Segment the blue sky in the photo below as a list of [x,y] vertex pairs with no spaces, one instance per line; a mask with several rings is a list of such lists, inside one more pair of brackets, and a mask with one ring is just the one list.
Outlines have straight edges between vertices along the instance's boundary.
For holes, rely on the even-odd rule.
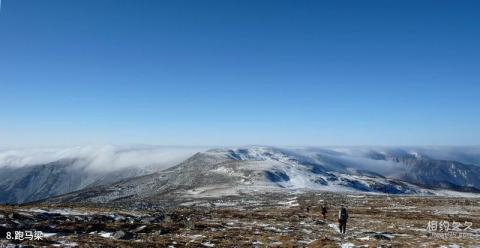
[[91,0],[73,1],[51,0],[3,0],[0,15],[0,147],[43,146],[63,146],[93,144],[228,145],[262,144],[279,145],[480,145],[480,15],[480,1],[232,1],[177,1]]

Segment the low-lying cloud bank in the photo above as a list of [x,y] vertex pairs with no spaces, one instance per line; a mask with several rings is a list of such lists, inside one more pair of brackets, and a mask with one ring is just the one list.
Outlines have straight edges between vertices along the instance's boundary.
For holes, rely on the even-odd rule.
[[331,164],[335,167],[351,168],[361,170],[366,170],[378,173],[387,176],[392,176],[403,170],[403,163],[398,163],[394,161],[380,160],[372,159],[371,154],[376,153],[380,154],[397,156],[409,155],[417,157],[420,159],[424,158],[429,159],[455,161],[468,165],[476,166],[480,166],[480,147],[476,146],[466,147],[443,147],[439,146],[437,147],[346,147],[314,148],[316,147],[294,149],[295,152],[311,158],[315,158],[318,163],[327,165]]
[[57,149],[24,149],[6,150],[0,151],[0,167],[19,167],[45,164],[61,160],[77,160],[75,162],[89,170],[102,170],[107,171],[134,167],[139,168],[147,168],[164,169],[176,165],[196,153],[208,150],[208,148],[202,147],[179,147],[157,146],[123,146],[105,145],[103,146],[86,146]]
[[[128,168],[140,168],[160,170],[176,165],[198,152],[204,152],[212,147],[195,147],[151,146],[144,145],[128,146],[102,145],[104,146],[83,146],[67,148],[56,148],[0,150],[0,167],[21,167],[46,164],[62,160],[74,160],[77,165],[92,171],[110,171]],[[286,148],[311,158],[321,155],[335,161],[339,164],[344,164],[354,168],[375,171],[387,175],[398,170],[398,164],[384,161],[377,161],[367,158],[366,154],[373,151],[381,153],[389,153],[398,149],[414,154],[422,154],[435,159],[446,160],[453,160],[468,164],[480,165],[480,147],[418,147],[404,148],[344,147],[330,148],[325,147],[321,148]]]

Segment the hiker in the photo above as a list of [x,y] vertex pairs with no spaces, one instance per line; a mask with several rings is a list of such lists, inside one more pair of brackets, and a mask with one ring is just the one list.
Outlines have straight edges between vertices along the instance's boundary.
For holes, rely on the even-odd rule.
[[327,207],[325,206],[323,206],[321,212],[322,215],[324,220],[326,219],[327,209]]
[[339,228],[341,233],[344,234],[346,233],[346,226],[348,218],[348,213],[346,208],[342,206],[342,207],[339,212],[339,220],[338,218],[339,224]]

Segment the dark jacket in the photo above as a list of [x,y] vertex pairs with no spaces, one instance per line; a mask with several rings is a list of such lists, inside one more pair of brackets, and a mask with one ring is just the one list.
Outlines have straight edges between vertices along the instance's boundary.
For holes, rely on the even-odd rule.
[[326,214],[327,212],[327,208],[326,207],[322,207],[322,211],[321,212],[322,214]]
[[341,210],[339,212],[339,220],[346,221],[347,221],[348,217],[348,213],[346,208],[341,208]]

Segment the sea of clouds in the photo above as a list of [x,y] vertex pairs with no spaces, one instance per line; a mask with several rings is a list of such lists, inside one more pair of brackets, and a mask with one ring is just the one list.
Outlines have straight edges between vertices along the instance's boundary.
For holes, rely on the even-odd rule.
[[16,167],[31,166],[50,163],[62,160],[75,160],[84,167],[91,170],[114,170],[135,167],[142,168],[153,167],[159,169],[164,169],[175,165],[183,161],[198,152],[209,150],[205,147],[180,147],[158,146],[135,145],[129,146],[101,145],[95,146],[83,146],[64,148],[19,149],[5,150],[0,150],[0,167]]

